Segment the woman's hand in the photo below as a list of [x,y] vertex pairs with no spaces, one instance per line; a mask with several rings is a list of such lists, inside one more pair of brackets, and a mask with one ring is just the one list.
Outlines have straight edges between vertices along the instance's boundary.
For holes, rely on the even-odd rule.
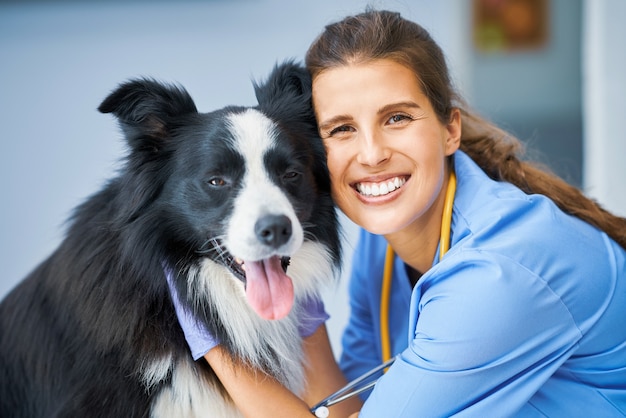
[[[299,418],[311,418],[310,406],[318,402],[325,397],[341,388],[346,382],[334,359],[325,326],[321,325],[311,336],[304,339],[303,349],[305,353],[307,385],[303,401],[272,377],[247,365],[232,361],[228,353],[219,345],[209,351],[204,357],[209,363],[243,415],[250,418]],[[330,408],[330,417],[345,417],[356,418],[357,414],[349,415],[360,408],[361,402],[356,397],[334,405]]]

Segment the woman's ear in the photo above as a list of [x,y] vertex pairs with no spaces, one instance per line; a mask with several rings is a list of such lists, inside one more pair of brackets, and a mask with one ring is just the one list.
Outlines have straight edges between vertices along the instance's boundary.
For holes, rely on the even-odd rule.
[[449,123],[446,126],[446,128],[448,135],[445,146],[445,152],[446,156],[450,155],[459,149],[460,145],[461,137],[461,131],[462,127],[460,110],[457,108],[455,108],[451,111]]

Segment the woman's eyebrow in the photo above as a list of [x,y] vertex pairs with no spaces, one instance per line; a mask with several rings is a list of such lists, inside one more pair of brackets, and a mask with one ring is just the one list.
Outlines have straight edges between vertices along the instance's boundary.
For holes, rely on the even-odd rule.
[[412,101],[403,101],[401,102],[391,103],[380,108],[377,113],[380,114],[386,113],[392,110],[400,108],[404,108],[421,109],[421,107],[416,103]]
[[352,120],[352,117],[348,115],[337,115],[320,123],[318,128],[320,131],[324,131],[335,125],[347,122]]

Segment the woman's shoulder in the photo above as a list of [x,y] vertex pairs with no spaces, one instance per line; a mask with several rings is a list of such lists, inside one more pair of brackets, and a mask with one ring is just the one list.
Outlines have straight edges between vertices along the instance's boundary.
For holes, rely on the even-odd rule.
[[564,239],[571,240],[584,246],[604,247],[605,243],[601,231],[587,223],[562,211],[550,198],[539,194],[528,194],[510,183],[490,179],[466,154],[459,152],[454,159],[457,172],[458,184],[454,207],[454,220],[457,234],[480,236],[483,248],[492,241],[499,247],[504,243],[510,243],[519,249],[540,244],[543,250],[556,249]]

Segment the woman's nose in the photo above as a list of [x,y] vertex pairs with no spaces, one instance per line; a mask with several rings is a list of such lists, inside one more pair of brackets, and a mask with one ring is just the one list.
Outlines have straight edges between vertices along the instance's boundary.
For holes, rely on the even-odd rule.
[[362,133],[361,139],[358,143],[359,149],[357,157],[357,160],[360,164],[370,166],[378,166],[389,159],[390,152],[388,148],[381,137],[373,133]]

